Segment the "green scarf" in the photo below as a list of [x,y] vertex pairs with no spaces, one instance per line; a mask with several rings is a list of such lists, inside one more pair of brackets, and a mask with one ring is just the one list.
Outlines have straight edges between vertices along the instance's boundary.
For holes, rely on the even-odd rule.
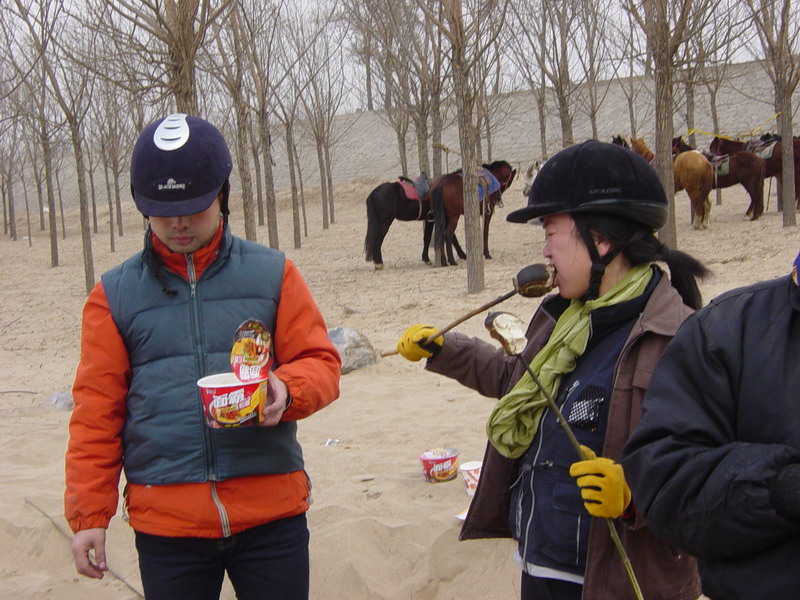
[[[590,323],[589,314],[595,309],[614,305],[637,297],[643,293],[652,276],[651,263],[644,263],[633,267],[611,290],[599,298],[585,302],[574,299],[558,320],[547,343],[534,358],[530,365],[531,370],[537,374],[542,385],[554,400],[560,384],[562,376],[573,371],[578,357],[585,351],[590,335]],[[526,450],[532,441],[547,402],[546,396],[533,380],[526,370],[510,392],[500,399],[491,414],[487,426],[487,434],[490,442],[500,454],[509,458],[519,458]]]

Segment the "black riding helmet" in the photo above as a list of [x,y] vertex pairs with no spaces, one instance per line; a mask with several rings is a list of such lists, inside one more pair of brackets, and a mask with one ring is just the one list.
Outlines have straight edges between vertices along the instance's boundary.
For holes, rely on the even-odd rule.
[[191,215],[205,210],[211,205],[218,194],[222,190],[221,211],[225,219],[228,214],[228,181],[232,168],[232,159],[227,145],[221,133],[212,125],[203,119],[181,113],[175,113],[148,125],[141,133],[134,147],[131,160],[131,190],[138,210],[146,216],[167,217]]
[[528,194],[528,205],[507,215],[509,222],[523,223],[549,215],[570,213],[593,261],[591,280],[585,299],[595,299],[599,293],[599,286],[606,267],[625,246],[614,249],[600,258],[590,231],[591,214],[620,218],[634,222],[642,226],[625,245],[633,243],[644,236],[646,230],[651,233],[666,224],[668,212],[668,201],[663,187],[655,171],[643,157],[623,146],[591,140],[564,149],[545,162],[532,184]]

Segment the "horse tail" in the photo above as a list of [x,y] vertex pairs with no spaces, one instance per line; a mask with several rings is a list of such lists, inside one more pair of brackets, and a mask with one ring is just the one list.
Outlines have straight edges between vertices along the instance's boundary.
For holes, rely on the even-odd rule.
[[434,248],[441,248],[444,246],[447,221],[444,206],[442,185],[438,185],[431,191],[432,205],[432,209],[434,216]]
[[375,203],[376,188],[369,195],[366,200],[367,218],[368,223],[364,246],[365,258],[367,262],[373,261],[375,249],[379,232],[378,215]]

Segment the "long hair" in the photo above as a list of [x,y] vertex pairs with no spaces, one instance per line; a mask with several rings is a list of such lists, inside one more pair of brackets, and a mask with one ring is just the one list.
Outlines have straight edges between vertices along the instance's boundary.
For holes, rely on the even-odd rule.
[[712,273],[699,260],[682,251],[671,249],[656,238],[653,232],[639,224],[629,220],[594,214],[587,218],[589,228],[606,241],[619,253],[623,255],[631,266],[649,262],[660,261],[665,263],[669,269],[671,284],[679,293],[686,305],[697,310],[703,306],[702,297],[697,281],[706,277]]

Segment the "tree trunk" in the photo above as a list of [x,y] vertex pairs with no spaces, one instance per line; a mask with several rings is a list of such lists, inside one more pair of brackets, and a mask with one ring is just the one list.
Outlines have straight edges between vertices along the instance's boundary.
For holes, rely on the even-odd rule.
[[264,226],[264,218],[263,185],[262,180],[261,163],[256,141],[251,127],[248,123],[248,140],[250,140],[250,147],[255,175],[256,189],[255,202],[257,214],[257,220],[258,226]]
[[477,293],[485,288],[481,222],[477,194],[476,162],[474,152],[476,138],[473,120],[473,99],[470,94],[469,74],[466,68],[465,57],[465,44],[461,0],[450,0],[447,15],[450,22],[452,49],[452,61],[454,88],[456,100],[460,149],[462,156],[464,212],[467,264],[467,293]]
[[13,188],[11,175],[13,171],[12,162],[7,161],[6,166],[7,171],[4,177],[5,186],[7,190],[8,208],[9,236],[12,241],[17,241],[16,220],[16,214],[15,210]]
[[686,122],[688,134],[688,144],[696,148],[695,123],[695,94],[693,76],[687,70],[687,80],[685,83],[686,105]]
[[247,142],[248,138],[248,123],[245,103],[234,97],[236,109],[237,138],[236,142],[239,177],[242,188],[242,202],[244,221],[245,237],[248,241],[257,242],[256,212],[249,166]]
[[441,102],[438,94],[435,94],[432,102],[431,117],[432,162],[432,173],[428,173],[432,181],[439,178],[443,173],[442,148],[441,150],[443,125],[441,113]]
[[[672,162],[671,140],[673,136],[672,75],[671,61],[668,53],[668,43],[654,44],[656,117],[655,167],[669,200],[668,221],[658,234],[659,239],[670,248],[677,248],[677,234],[675,212],[674,176]],[[665,18],[661,20],[664,27],[669,27]],[[669,39],[668,30],[665,39]]]
[[784,175],[782,178],[781,193],[783,200],[783,226],[794,226],[796,222],[796,202],[795,175],[792,129],[792,102],[791,91],[784,78],[780,78],[776,84],[776,104],[780,107],[778,119],[779,129],[783,141],[781,155],[782,164],[781,168]]
[[[56,268],[59,264],[58,240],[57,231],[57,216],[55,202],[53,179],[52,154],[52,149],[46,129],[46,120],[40,115],[40,142],[42,149],[44,166],[45,184],[46,203],[48,210],[48,219],[50,246],[51,264],[51,268]],[[40,114],[44,114],[41,109]]]
[[263,149],[264,161],[264,171],[265,203],[268,233],[269,246],[275,249],[279,249],[277,218],[277,214],[274,178],[272,167],[273,167],[272,150],[270,127],[268,113],[264,108],[259,113],[258,125]]
[[402,175],[408,175],[407,145],[406,144],[405,136],[400,130],[396,129],[396,138],[398,149],[398,154],[400,162],[400,170]]
[[111,179],[109,171],[108,161],[103,160],[104,177],[106,189],[109,214],[109,245],[111,254],[115,252],[115,225],[114,220],[113,199],[111,185]]
[[292,127],[291,123],[286,123],[286,138],[287,158],[290,181],[292,204],[292,214],[294,245],[295,250],[301,248],[300,210],[295,169],[295,163],[293,147],[294,147],[293,140]]
[[317,156],[320,179],[322,218],[323,231],[329,229],[329,223],[327,187],[327,182],[325,165],[322,145],[320,141],[316,141],[316,152]]
[[328,205],[329,209],[330,223],[333,224],[336,222],[335,217],[335,206],[333,189],[332,164],[330,150],[330,144],[326,142],[324,149],[326,172],[328,195]]
[[414,119],[416,138],[418,159],[419,171],[428,174],[430,173],[430,163],[427,142],[428,144],[429,133],[427,127],[427,119],[418,115]]
[[83,250],[85,282],[85,290],[87,295],[90,293],[95,283],[91,235],[89,217],[88,196],[86,184],[86,172],[78,123],[73,118],[69,122],[73,147],[73,151],[75,155],[80,212],[81,234]]

